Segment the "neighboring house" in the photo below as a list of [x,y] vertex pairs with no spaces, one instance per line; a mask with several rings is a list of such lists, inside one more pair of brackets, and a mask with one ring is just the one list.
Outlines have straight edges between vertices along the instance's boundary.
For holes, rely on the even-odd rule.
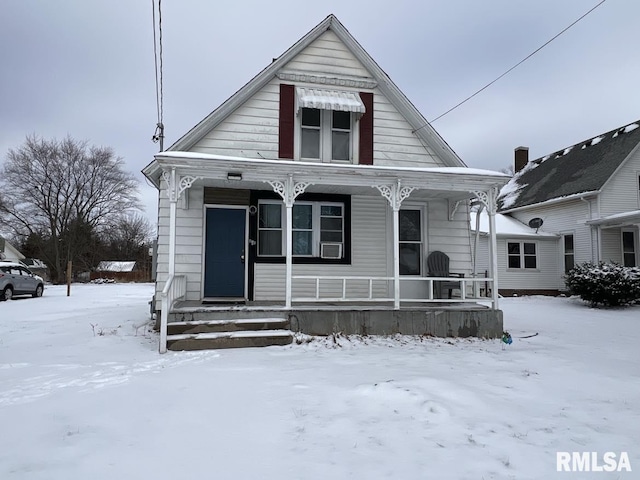
[[4,238],[0,236],[0,260],[4,260],[18,262],[22,261],[25,257],[22,253]]
[[[502,188],[498,203],[500,213],[516,220],[526,226],[532,221],[542,220],[537,236],[528,242],[504,246],[498,250],[500,292],[549,290],[557,292],[565,289],[564,274],[576,264],[586,262],[614,262],[627,266],[640,265],[640,121],[610,131],[535,160],[528,161],[528,148],[518,147],[515,152],[515,175],[509,183]],[[540,236],[547,234],[557,235],[554,249],[549,240]],[[555,274],[550,276],[549,266],[557,264]],[[516,262],[517,253],[525,258]],[[520,280],[525,278],[531,279],[524,284]],[[526,255],[532,259],[526,264]]]
[[[502,324],[496,298],[486,317],[493,319],[491,330],[476,326],[463,332],[443,314],[431,327],[425,325],[425,312],[430,302],[459,304],[458,319],[466,323],[479,308],[467,294],[473,284],[468,216],[469,200],[478,197],[495,210],[495,195],[509,178],[497,172],[469,169],[339,21],[331,14],[163,153],[159,153],[143,172],[160,193],[155,309],[162,310],[161,319],[174,312],[184,318],[211,309],[234,311],[268,305],[296,320],[296,328],[311,334],[335,331],[387,332],[498,335]],[[426,267],[426,256],[437,249],[449,255],[451,272],[465,273],[467,283],[455,299],[435,299]],[[315,324],[307,311],[320,305],[325,312]],[[415,321],[397,312],[408,311],[422,327],[398,327]]]
[[[536,228],[532,228],[507,215],[496,214],[495,218],[496,226],[499,293],[504,296],[510,296],[522,293],[532,294],[551,295],[559,293],[556,287],[559,271],[559,264],[557,255],[559,236],[553,233],[548,233]],[[489,276],[490,267],[489,236],[489,221],[487,212],[483,210],[480,214],[480,223],[477,225],[477,212],[471,212],[470,219],[470,224],[473,237],[475,265],[477,274]]]
[[143,266],[139,266],[137,261],[101,261],[96,268],[95,271],[90,273],[90,279],[92,280],[100,278],[103,279],[112,279],[120,281],[148,281],[148,273]]

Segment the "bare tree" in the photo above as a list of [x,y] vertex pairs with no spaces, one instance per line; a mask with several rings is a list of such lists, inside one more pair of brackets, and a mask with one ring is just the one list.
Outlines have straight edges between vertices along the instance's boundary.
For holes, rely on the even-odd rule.
[[512,177],[514,176],[514,166],[512,165],[508,165],[508,166],[503,168],[499,170],[500,172],[508,175]]
[[74,257],[78,230],[75,226],[82,225],[95,232],[109,228],[127,211],[140,208],[137,192],[137,180],[123,169],[124,161],[115,155],[111,148],[91,146],[85,141],[78,141],[68,137],[61,141],[44,139],[34,136],[27,137],[23,145],[16,149],[10,149],[0,175],[0,221],[16,235],[24,238],[32,234],[36,234],[46,240],[48,261],[54,279],[63,280],[65,261]]

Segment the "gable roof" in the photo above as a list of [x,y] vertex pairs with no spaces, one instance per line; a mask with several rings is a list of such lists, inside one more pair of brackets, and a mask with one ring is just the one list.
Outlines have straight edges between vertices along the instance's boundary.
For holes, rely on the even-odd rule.
[[602,134],[538,159],[531,161],[502,188],[498,201],[498,210],[507,211],[552,200],[583,194],[589,192],[598,193],[607,181],[637,147],[640,143],[640,121],[639,121]]
[[272,80],[283,67],[325,32],[330,29],[337,36],[368,71],[377,82],[377,86],[391,103],[395,106],[412,127],[416,135],[434,150],[447,166],[455,167],[466,166],[458,156],[393,82],[390,78],[339,21],[335,15],[331,14],[259,73],[239,90],[171,146],[167,151],[188,151],[209,132],[218,125],[246,101]]

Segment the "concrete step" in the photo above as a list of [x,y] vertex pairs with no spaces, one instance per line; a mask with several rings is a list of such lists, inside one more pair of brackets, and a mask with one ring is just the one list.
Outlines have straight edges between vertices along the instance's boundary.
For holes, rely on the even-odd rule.
[[167,331],[168,335],[224,332],[245,331],[277,330],[282,329],[288,330],[290,327],[290,323],[287,319],[281,318],[247,318],[245,319],[231,319],[211,320],[189,321],[169,322],[167,325]]
[[167,348],[174,351],[195,350],[257,347],[261,347],[277,345],[286,345],[292,343],[293,339],[293,332],[286,330],[262,330],[258,331],[243,331],[199,333],[167,335]]

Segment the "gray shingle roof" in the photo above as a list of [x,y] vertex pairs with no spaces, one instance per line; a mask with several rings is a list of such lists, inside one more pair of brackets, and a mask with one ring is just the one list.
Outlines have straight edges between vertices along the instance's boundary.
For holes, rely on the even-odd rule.
[[640,121],[618,128],[541,158],[529,161],[526,167],[516,174],[502,190],[498,200],[498,210],[506,210],[536,204],[561,197],[599,190],[640,142]]

